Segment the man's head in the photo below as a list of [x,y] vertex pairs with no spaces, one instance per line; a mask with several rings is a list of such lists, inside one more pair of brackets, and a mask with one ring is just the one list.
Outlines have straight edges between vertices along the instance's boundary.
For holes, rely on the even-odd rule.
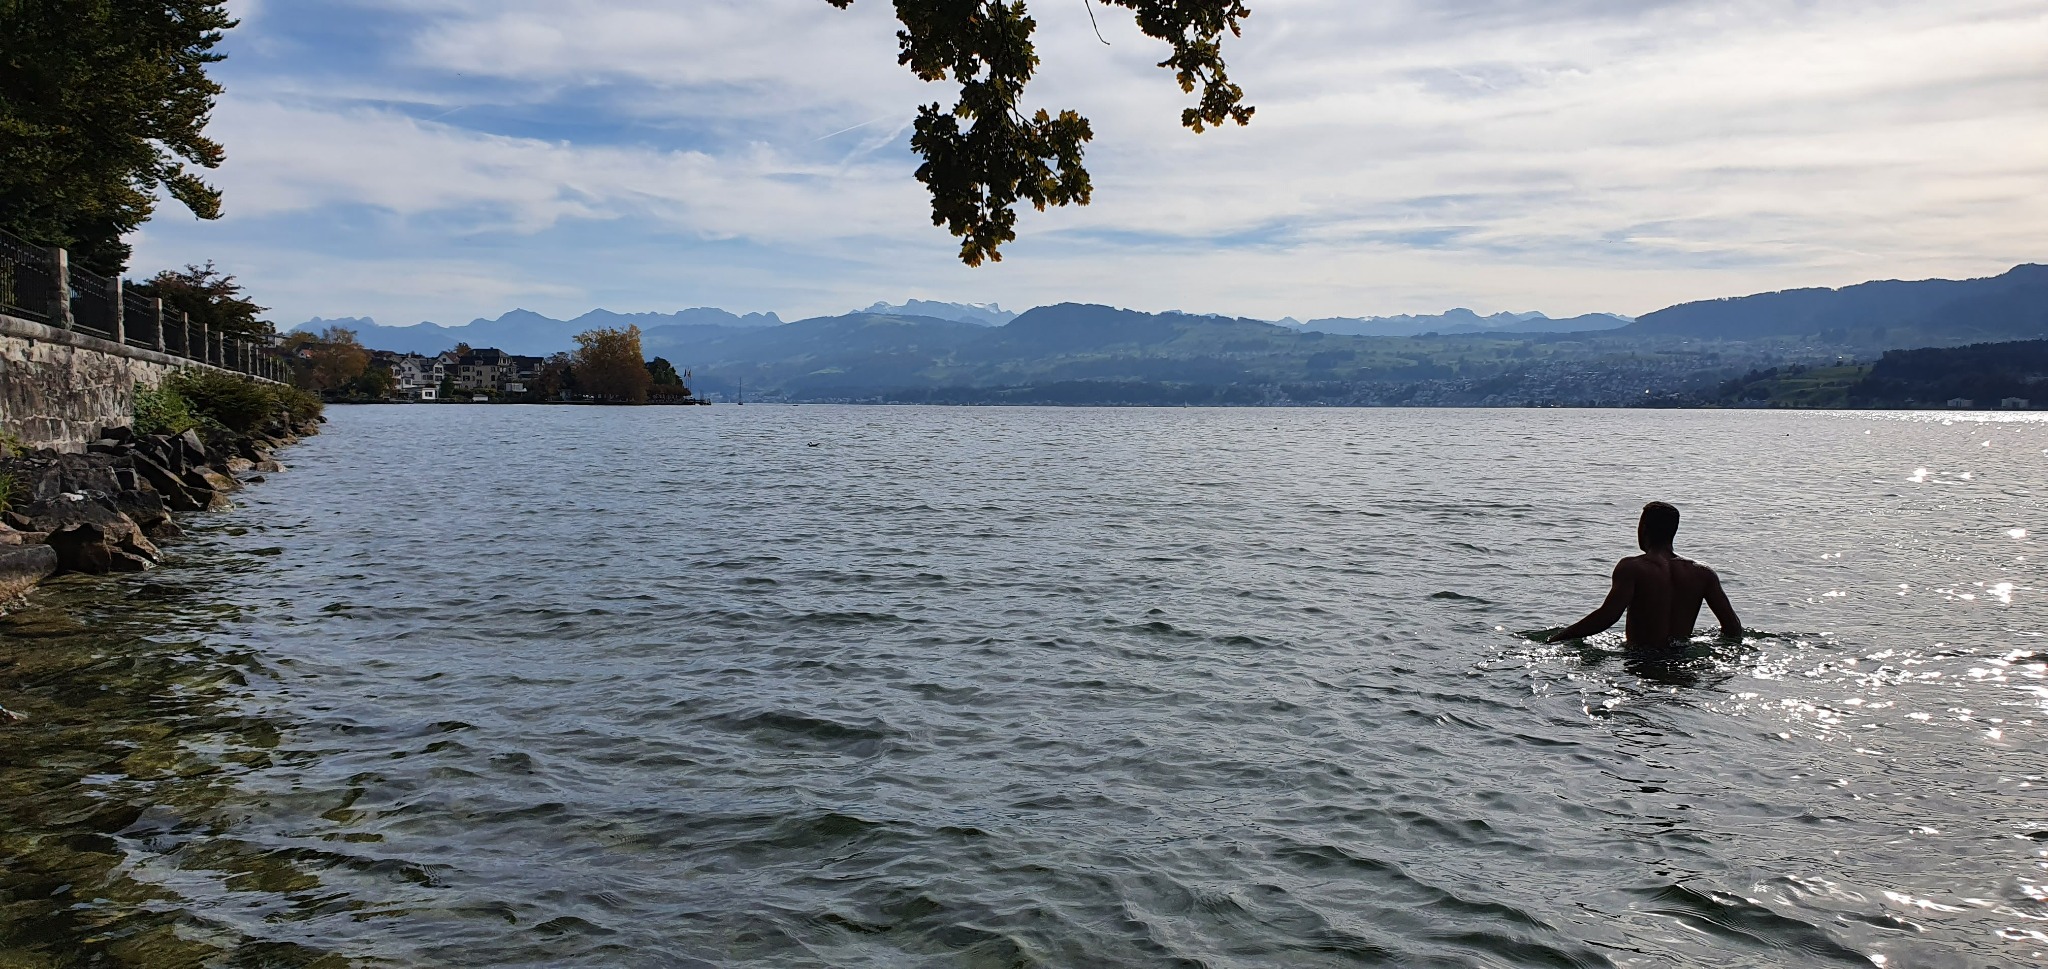
[[1645,551],[1671,548],[1678,528],[1680,517],[1679,510],[1672,505],[1661,501],[1653,501],[1644,506],[1639,524],[1639,546]]

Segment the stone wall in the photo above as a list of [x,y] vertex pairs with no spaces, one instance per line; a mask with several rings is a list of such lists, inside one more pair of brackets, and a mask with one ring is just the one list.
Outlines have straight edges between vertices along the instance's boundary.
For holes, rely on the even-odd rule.
[[137,391],[154,388],[169,374],[185,367],[207,366],[191,360],[117,343],[0,314],[0,431],[10,432],[31,447],[77,452],[99,436],[102,426],[129,424]]

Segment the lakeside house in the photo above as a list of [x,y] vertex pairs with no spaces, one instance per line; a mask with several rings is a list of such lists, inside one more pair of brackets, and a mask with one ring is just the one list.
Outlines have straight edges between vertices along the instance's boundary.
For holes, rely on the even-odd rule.
[[415,353],[401,355],[393,354],[394,359],[389,362],[396,389],[401,396],[414,401],[437,401],[439,389],[446,374],[447,362],[442,358],[448,355],[429,357]]
[[1947,400],[1945,406],[1951,409],[1969,409],[1974,407],[1974,400],[1970,398],[1957,397]]
[[2009,410],[2025,410],[2030,408],[2030,399],[2014,396],[2001,399],[1999,408]]
[[495,348],[473,349],[457,358],[454,374],[456,388],[464,390],[498,390],[508,381],[516,379],[516,367],[509,354]]
[[495,348],[475,348],[457,357],[451,353],[442,356],[451,358],[450,371],[459,390],[523,394],[545,361],[543,357],[511,354]]

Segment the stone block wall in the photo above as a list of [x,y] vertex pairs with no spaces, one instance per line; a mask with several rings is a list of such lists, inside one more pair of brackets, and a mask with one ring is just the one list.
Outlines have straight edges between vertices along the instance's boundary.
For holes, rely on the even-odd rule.
[[30,447],[47,447],[70,452],[82,451],[104,426],[127,424],[131,419],[136,392],[156,387],[165,376],[182,368],[202,364],[161,353],[121,345],[100,338],[0,315],[0,429],[14,434]]

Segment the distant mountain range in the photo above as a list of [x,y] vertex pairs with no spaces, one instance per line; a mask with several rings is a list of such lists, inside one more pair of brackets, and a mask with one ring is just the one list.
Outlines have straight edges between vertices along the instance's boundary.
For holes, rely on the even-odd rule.
[[918,316],[991,326],[1001,326],[1016,318],[1019,314],[1004,310],[996,303],[978,304],[966,304],[912,299],[900,304],[876,303],[859,312],[878,315]]
[[[466,325],[444,326],[429,322],[403,326],[383,325],[368,317],[315,318],[293,327],[293,331],[315,332],[336,324],[353,330],[366,347],[431,355],[465,342],[472,347],[493,347],[514,353],[538,355],[573,349],[573,335],[592,328],[637,325],[644,331],[673,326],[759,327],[784,324],[774,312],[737,315],[717,308],[695,308],[668,314],[648,313],[620,314],[599,308],[572,320],[558,320],[519,308],[494,319],[477,319]],[[1302,331],[1350,335],[1409,336],[1427,333],[1549,333],[1602,330],[1627,326],[1629,318],[1612,314],[1591,314],[1556,320],[1538,312],[1481,314],[1460,307],[1441,314],[1318,319],[1303,323],[1287,318],[1280,324]],[[927,318],[991,327],[1005,326],[1020,315],[993,303],[975,304],[911,299],[897,305],[879,301],[854,314]]]
[[575,334],[592,329],[638,325],[644,330],[665,326],[767,327],[780,325],[784,322],[772,312],[737,315],[719,308],[693,308],[667,314],[651,313],[620,314],[599,308],[570,320],[558,320],[518,308],[495,319],[477,319],[466,325],[444,326],[429,322],[403,326],[382,325],[367,317],[325,319],[319,317],[293,327],[292,331],[315,332],[336,325],[355,331],[360,342],[367,347],[404,353],[436,354],[464,342],[477,348],[490,347],[517,354],[542,355],[573,349]]
[[696,386],[709,392],[798,400],[861,399],[1072,402],[1385,402],[1390,385],[1453,387],[1436,401],[1591,400],[1629,385],[1638,396],[1689,381],[1722,381],[1780,363],[1875,358],[1882,350],[2048,337],[2048,266],[2023,265],[1996,277],[1968,280],[1882,281],[1835,289],[1804,289],[1676,305],[1633,320],[1607,313],[1556,320],[1539,313],[1478,314],[1462,308],[1435,315],[1267,321],[1175,312],[1152,314],[1085,304],[1056,304],[1014,314],[994,305],[911,300],[838,316],[784,323],[774,314],[737,315],[711,308],[627,315],[597,310],[564,322],[522,310],[463,326],[384,327],[366,319],[312,320],[298,329],[348,325],[371,347],[428,353],[462,342],[533,355],[569,349],[575,332],[634,323],[643,330],[643,350],[694,372]]

